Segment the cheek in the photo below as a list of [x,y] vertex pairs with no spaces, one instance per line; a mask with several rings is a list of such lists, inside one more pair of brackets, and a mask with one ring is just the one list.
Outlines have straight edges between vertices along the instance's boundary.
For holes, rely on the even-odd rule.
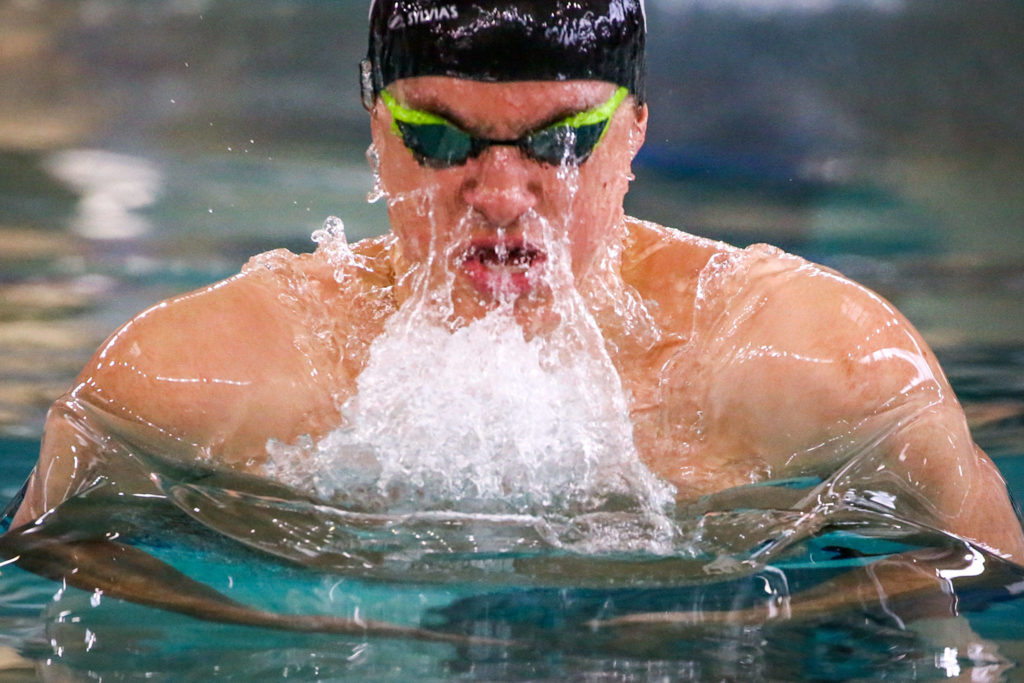
[[581,173],[578,188],[573,199],[573,222],[582,223],[590,228],[589,232],[601,232],[604,226],[616,224],[620,218],[623,198],[628,188],[627,175],[608,165],[596,166]]
[[400,141],[385,140],[377,144],[380,161],[380,176],[385,195],[391,231],[399,241],[405,258],[413,262],[429,259],[432,249],[438,248],[437,239],[441,240],[440,246],[448,241],[455,219],[456,208],[453,204],[458,194],[459,178],[420,166]]
[[596,253],[606,250],[617,237],[623,213],[622,202],[628,187],[629,172],[628,157],[620,158],[609,155],[595,156],[590,160],[597,163],[581,170],[578,189],[572,203],[568,226],[574,259],[579,264],[591,261]]
[[421,166],[412,154],[395,135],[388,133],[383,135],[374,134],[374,141],[379,160],[378,172],[388,203],[389,214],[393,220],[416,216],[421,218],[431,216],[439,218],[446,213],[458,195],[462,180],[460,175],[452,170],[438,170]]
[[379,162],[378,171],[384,192],[391,197],[402,197],[423,185],[422,169],[406,146],[402,142],[400,138],[390,130],[390,124],[375,117],[371,125],[372,138]]
[[417,165],[404,145],[392,135],[374,138],[379,160],[379,166],[378,170],[384,191],[391,196],[400,196],[409,192],[419,182]]
[[378,170],[387,208],[391,231],[398,239],[405,257],[414,260],[419,260],[429,245],[430,229],[429,212],[425,210],[419,197],[424,193],[414,192],[419,186],[418,169],[411,167],[407,162],[407,153],[403,146],[396,147],[389,139],[375,141],[380,163]]

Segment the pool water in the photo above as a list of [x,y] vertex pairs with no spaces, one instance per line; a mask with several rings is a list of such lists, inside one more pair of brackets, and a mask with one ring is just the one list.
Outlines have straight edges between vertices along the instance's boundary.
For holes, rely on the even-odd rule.
[[[361,515],[267,495],[250,481],[187,477],[167,470],[170,499],[104,499],[100,489],[64,507],[63,539],[115,537],[148,557],[147,579],[172,585],[179,596],[212,589],[250,609],[280,615],[328,615],[356,623],[357,629],[298,632],[283,622],[268,628],[199,619],[57,584],[9,565],[3,568],[0,602],[0,645],[19,655],[18,671],[76,678],[164,677],[189,680],[219,676],[316,679],[467,678],[495,680],[583,677],[760,680],[977,677],[994,681],[1019,666],[1024,569],[985,556],[981,565],[962,561],[982,554],[959,542],[856,505],[826,528],[801,534],[767,561],[742,565],[751,552],[738,545],[735,556],[706,554],[681,547],[672,552],[577,553],[546,543],[539,520],[505,515]],[[703,519],[707,528],[740,529],[756,548],[778,540],[779,529],[796,529],[788,511],[746,508]],[[886,565],[907,552],[924,552],[927,560],[914,566],[952,577],[908,594],[881,587]],[[875,595],[822,610],[807,609],[800,597],[829,582],[852,595]],[[33,450],[12,440],[3,445],[30,463]],[[122,572],[122,557],[102,571]],[[1024,458],[1002,459],[1019,470]]]
[[[551,679],[845,680],[859,678],[1013,680],[1024,662],[1022,572],[939,535],[908,527],[862,506],[838,524],[799,536],[760,565],[739,562],[759,545],[713,556],[682,547],[667,553],[580,554],[552,544],[535,519],[354,517],[269,495],[241,479],[204,488],[198,473],[166,472],[179,501],[208,500],[203,524],[169,500],[84,503],[72,513],[83,534],[114,530],[158,561],[153,577],[178,581],[173,569],[257,611],[387,622],[410,632],[313,633],[202,620],[64,586],[8,564],[0,568],[0,673],[13,679],[211,678],[388,679]],[[309,235],[331,214],[343,217],[351,240],[386,230],[383,206],[367,204],[366,123],[354,89],[366,3],[254,0],[241,9],[228,2],[35,1],[0,4],[0,140],[0,495],[14,497],[35,461],[45,412],[109,332],[149,304],[235,273],[250,254],[279,246],[310,251]],[[673,3],[649,1],[652,123],[627,208],[631,214],[737,243],[772,242],[840,270],[893,300],[933,345],[967,412],[976,441],[994,457],[1017,500],[1024,500],[1024,138],[1019,121],[1023,12],[1018,2],[994,2],[970,13],[957,3],[779,3],[746,1]],[[962,576],[948,585],[906,595],[874,592],[874,598],[815,613],[794,597],[847,576],[851,592],[904,551],[924,552],[929,569]],[[753,507],[706,523],[757,529],[766,544],[787,512]],[[237,511],[279,531],[261,547],[238,541]],[[658,613],[662,616],[629,624],[615,619]],[[291,527],[269,523],[287,513]]]

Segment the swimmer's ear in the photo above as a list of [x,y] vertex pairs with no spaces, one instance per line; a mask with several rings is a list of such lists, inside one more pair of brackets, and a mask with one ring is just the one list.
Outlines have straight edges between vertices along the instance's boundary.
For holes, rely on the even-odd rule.
[[648,119],[648,108],[647,104],[642,104],[634,107],[635,117],[630,137],[631,145],[631,158],[635,156],[644,142],[646,134]]
[[390,119],[386,107],[378,96],[369,112],[370,113],[371,133],[374,143],[379,143],[380,138],[389,131]]

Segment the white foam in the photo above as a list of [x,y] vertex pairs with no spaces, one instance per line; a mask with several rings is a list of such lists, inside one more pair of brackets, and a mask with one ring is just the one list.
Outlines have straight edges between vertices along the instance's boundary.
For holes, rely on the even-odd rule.
[[665,504],[672,496],[641,464],[632,441],[632,429],[618,377],[604,359],[586,353],[554,359],[559,346],[549,337],[526,340],[508,309],[500,309],[454,332],[435,325],[410,326],[396,316],[371,348],[370,361],[358,380],[358,393],[343,406],[344,424],[318,443],[270,448],[277,477],[306,479],[323,498],[394,510],[449,509],[495,512],[573,512],[591,510],[623,497],[643,506]]
[[[582,288],[594,302],[580,294],[572,269],[567,225],[556,225],[530,209],[517,223],[525,239],[542,246],[548,256],[542,278],[551,298],[545,304],[553,322],[528,339],[518,321],[515,297],[482,304],[478,314],[464,316],[464,303],[453,298],[452,249],[485,228],[471,209],[450,225],[436,225],[431,199],[438,188],[426,187],[398,196],[385,192],[390,207],[412,207],[429,231],[429,257],[399,276],[407,296],[370,347],[368,361],[357,380],[357,392],[341,406],[342,424],[317,443],[307,437],[293,444],[269,443],[266,473],[348,509],[396,514],[424,511],[451,511],[476,514],[524,514],[557,521],[556,543],[588,551],[666,547],[674,490],[644,467],[635,448],[627,398],[593,310],[610,308],[623,330],[644,330],[644,319],[625,298],[592,286]],[[331,220],[316,237],[320,248],[336,267],[340,282],[354,264],[339,221]],[[614,281],[614,244],[586,277],[588,282]],[[574,193],[576,169],[569,169],[563,180]]]

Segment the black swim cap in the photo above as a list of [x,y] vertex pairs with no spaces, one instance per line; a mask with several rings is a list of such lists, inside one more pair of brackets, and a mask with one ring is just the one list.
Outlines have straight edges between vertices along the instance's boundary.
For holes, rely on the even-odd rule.
[[628,88],[639,103],[644,100],[644,51],[646,31],[643,0],[373,0],[370,10],[369,52],[361,67],[364,103],[370,106],[374,96],[393,81],[406,77],[437,75],[484,81],[563,80],[583,79],[609,81]]

